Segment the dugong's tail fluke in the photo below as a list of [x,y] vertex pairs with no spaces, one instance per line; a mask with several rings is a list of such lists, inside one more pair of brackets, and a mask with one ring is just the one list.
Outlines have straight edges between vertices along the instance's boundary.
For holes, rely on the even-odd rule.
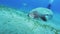
[[51,4],[48,4],[47,8],[50,9],[51,9]]
[[51,9],[52,4],[54,0],[49,0],[49,3],[47,7],[49,9]]

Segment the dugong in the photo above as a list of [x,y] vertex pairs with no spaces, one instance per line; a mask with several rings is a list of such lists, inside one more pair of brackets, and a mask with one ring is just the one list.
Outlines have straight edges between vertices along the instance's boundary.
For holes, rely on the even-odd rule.
[[53,15],[53,14],[52,10],[46,8],[40,7],[38,8],[33,9],[29,12],[28,16],[32,18],[39,18],[37,19],[41,18],[43,21],[47,21],[51,19],[52,19]]

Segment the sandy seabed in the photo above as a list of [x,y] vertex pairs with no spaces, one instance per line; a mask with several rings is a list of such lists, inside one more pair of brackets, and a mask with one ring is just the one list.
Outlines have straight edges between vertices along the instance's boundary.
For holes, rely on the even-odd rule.
[[0,34],[60,34],[60,19],[59,21],[60,15],[59,17],[60,14],[55,13],[57,14],[54,14],[54,15],[52,20],[45,22],[41,20],[38,20],[27,17],[27,14],[21,11],[10,8],[4,7],[0,7]]

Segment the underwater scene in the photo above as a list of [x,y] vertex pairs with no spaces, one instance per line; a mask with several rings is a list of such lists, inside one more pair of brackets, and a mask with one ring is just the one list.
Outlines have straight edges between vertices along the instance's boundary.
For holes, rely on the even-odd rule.
[[60,34],[60,3],[59,5],[60,1],[60,0],[0,0],[0,34]]

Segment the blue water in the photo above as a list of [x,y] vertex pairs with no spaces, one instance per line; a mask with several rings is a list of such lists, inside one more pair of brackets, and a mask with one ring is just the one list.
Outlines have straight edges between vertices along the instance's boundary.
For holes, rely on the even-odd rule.
[[[32,8],[43,7],[47,7],[49,3],[49,0],[0,0],[0,5],[5,5],[3,6],[11,7],[16,9],[20,9],[25,11],[28,12],[28,11],[34,9]],[[59,5],[60,1],[60,0],[54,0],[54,3],[53,1],[51,9],[55,12],[60,12],[60,6],[59,8],[60,4]]]

